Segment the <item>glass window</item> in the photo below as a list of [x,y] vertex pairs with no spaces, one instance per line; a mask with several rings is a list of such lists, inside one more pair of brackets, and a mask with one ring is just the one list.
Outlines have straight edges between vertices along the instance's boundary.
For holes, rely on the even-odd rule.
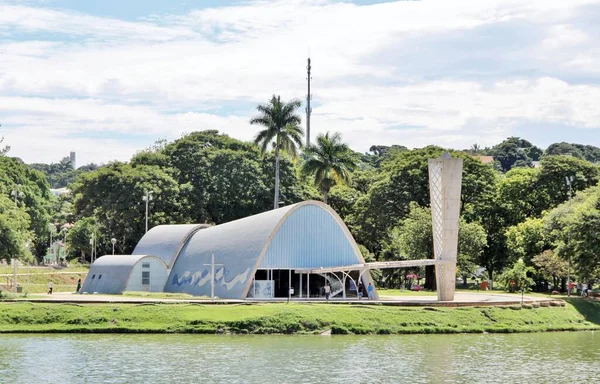
[[148,271],[142,271],[142,285],[149,285],[150,283],[150,272]]
[[150,263],[148,262],[143,262],[142,264],[142,268],[150,268]]
[[92,280],[95,279],[95,275],[96,277],[95,273],[92,277]]
[[98,280],[100,280],[102,276],[101,273],[98,277]]

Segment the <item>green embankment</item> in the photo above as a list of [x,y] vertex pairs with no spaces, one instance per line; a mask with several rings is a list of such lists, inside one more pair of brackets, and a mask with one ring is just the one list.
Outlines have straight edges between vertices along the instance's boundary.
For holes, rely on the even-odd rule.
[[376,305],[358,305],[282,303],[225,305],[185,304],[57,304],[22,302],[0,302],[0,332],[107,332],[212,333],[218,332],[233,333],[318,333],[330,329],[332,333],[377,334],[499,332],[525,332],[600,329],[600,303],[583,300],[572,300],[564,307],[523,308],[519,306],[505,307],[454,308],[419,308]]
[[[90,269],[81,265],[75,267],[62,268],[40,267],[19,267],[17,270],[17,284],[21,286],[24,293],[44,293],[48,291],[48,283],[52,280],[54,292],[75,292],[78,279],[84,281]],[[0,267],[0,291],[4,290],[10,291],[9,285],[9,280],[12,281],[13,275],[13,268],[4,266],[6,267]]]

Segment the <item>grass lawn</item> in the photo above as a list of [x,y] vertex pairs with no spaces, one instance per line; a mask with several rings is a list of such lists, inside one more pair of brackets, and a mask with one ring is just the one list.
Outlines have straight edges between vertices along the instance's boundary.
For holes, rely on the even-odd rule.
[[[78,279],[84,281],[89,271],[89,267],[78,266],[76,267],[61,268],[41,267],[29,267],[31,268],[23,267],[17,269],[17,284],[23,287],[23,292],[32,293],[44,293],[48,291],[48,282],[53,282],[55,292],[75,292]],[[0,268],[0,275],[9,275],[7,276],[0,276],[0,290],[12,280],[13,276],[13,268],[4,266]]]
[[220,331],[234,333],[318,333],[328,329],[337,334],[351,333],[358,334],[443,333],[496,332],[524,332],[578,330],[600,330],[600,302],[577,299],[570,299],[565,307],[536,308],[515,306],[506,307],[432,308],[397,307],[378,305],[355,305],[292,303],[280,303],[220,305],[200,304],[63,304],[20,302],[0,302],[0,332],[115,332],[214,333]]
[[[29,273],[34,274],[42,274],[60,272],[80,272],[85,273],[89,272],[89,267],[83,266],[79,266],[63,268],[56,268],[41,266],[33,266],[29,267],[26,266],[22,267],[17,267],[17,274],[25,274]],[[13,274],[14,270],[13,266],[0,266],[0,275],[5,274]]]
[[134,297],[148,298],[159,299],[171,299],[194,300],[205,300],[209,297],[201,296],[194,296],[189,294],[181,293],[156,292],[147,292],[141,291],[139,292],[133,291],[123,293],[123,296]]

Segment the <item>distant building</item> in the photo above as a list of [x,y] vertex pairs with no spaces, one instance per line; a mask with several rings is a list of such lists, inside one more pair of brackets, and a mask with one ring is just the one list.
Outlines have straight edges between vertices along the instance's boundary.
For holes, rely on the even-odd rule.
[[71,151],[69,156],[70,160],[73,170],[77,169],[76,162],[76,152],[72,151]]
[[494,162],[494,157],[492,156],[491,156],[478,155],[473,157],[481,161],[482,163],[487,164],[493,164]]
[[50,189],[50,193],[57,197],[58,197],[65,194],[69,194],[70,192],[70,190],[68,188],[64,187],[63,188],[55,189]]

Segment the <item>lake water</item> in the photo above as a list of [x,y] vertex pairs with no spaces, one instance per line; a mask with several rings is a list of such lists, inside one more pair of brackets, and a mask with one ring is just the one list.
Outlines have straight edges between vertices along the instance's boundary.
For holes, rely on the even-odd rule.
[[600,383],[600,332],[575,333],[547,333],[500,335],[490,334],[468,335],[332,336],[135,335],[0,335],[0,383],[491,383]]

